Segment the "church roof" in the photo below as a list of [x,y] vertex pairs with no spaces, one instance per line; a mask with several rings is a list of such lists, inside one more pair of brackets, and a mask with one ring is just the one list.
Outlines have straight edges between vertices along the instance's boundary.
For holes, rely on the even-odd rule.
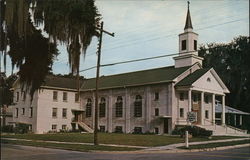
[[199,69],[194,72],[183,79],[174,86],[190,86],[197,80],[206,73],[209,69],[210,68],[205,68],[207,69]]
[[[165,83],[171,82],[177,77],[188,69],[190,68],[190,66],[186,67],[175,68],[174,66],[169,66],[171,67],[166,67],[147,70],[132,72],[114,75],[108,76],[101,76],[99,82],[99,88],[101,89],[116,88],[120,88],[132,86],[138,86],[154,84]],[[88,79],[84,81],[84,85],[81,88],[81,90],[94,90],[95,88],[95,78],[91,78],[93,79]]]
[[186,23],[184,29],[185,30],[190,28],[193,29],[192,24],[190,13],[189,9],[189,5],[188,8],[186,19]]

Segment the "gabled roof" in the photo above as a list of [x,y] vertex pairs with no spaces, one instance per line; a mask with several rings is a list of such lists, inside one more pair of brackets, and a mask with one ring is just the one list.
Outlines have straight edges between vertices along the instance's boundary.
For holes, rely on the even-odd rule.
[[199,69],[194,72],[190,74],[175,85],[176,86],[190,86],[197,80],[202,76],[209,70],[211,69],[207,68],[205,69]]
[[[72,77],[65,77],[53,75],[48,75],[45,79],[45,81],[42,86],[43,87],[53,87],[58,88],[71,89],[76,90],[78,87],[78,82],[76,78]],[[80,86],[82,85],[83,81],[84,80],[80,80]]]
[[[138,86],[150,84],[164,83],[171,82],[177,77],[190,68],[190,66],[186,67],[175,68],[174,66],[169,66],[171,67],[166,67],[147,70],[133,72],[114,75],[108,76],[101,76],[99,82],[99,88],[102,89],[115,88],[119,88],[131,86]],[[88,79],[84,81],[84,85],[81,88],[81,90],[94,90],[95,88],[95,78],[91,78],[93,79]]]

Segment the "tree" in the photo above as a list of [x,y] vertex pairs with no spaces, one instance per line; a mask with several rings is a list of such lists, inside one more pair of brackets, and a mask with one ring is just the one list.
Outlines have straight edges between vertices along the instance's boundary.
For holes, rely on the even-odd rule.
[[[85,53],[87,48],[90,43],[93,36],[99,36],[96,28],[99,24],[100,16],[98,13],[93,0],[1,0],[0,4],[1,6],[1,30],[0,28],[1,37],[0,50],[4,56],[9,55],[11,59],[13,68],[15,65],[19,70],[20,81],[23,89],[29,90],[31,97],[37,89],[41,86],[46,76],[51,70],[55,58],[58,54],[57,45],[59,43],[66,45],[68,53],[70,67],[73,74],[79,75],[80,55]],[[46,32],[49,36],[45,36],[42,32]],[[42,31],[37,28],[42,26]]]
[[213,43],[205,45],[200,46],[199,56],[204,57],[203,67],[213,67],[216,71],[221,77],[223,81],[230,90],[230,94],[226,98],[226,103],[231,106],[242,110],[250,113],[250,107],[249,109],[250,101],[250,69],[249,71],[250,65],[250,38],[245,36],[240,36],[236,38],[230,43],[226,44],[219,44]]

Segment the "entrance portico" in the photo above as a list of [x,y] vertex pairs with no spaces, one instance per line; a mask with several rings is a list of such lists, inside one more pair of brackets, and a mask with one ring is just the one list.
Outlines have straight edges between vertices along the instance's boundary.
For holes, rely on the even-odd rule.
[[[216,98],[220,99],[222,103],[222,114],[221,119],[222,125],[225,125],[225,94],[229,92],[225,85],[222,82],[213,69],[206,70],[204,69],[198,69],[182,80],[178,83],[177,83],[175,87],[177,91],[177,94],[181,94],[185,93],[187,99],[186,101],[180,100],[182,99],[179,95],[178,103],[179,101],[177,108],[183,107],[187,106],[187,109],[186,109],[184,114],[187,114],[187,112],[196,112],[197,114],[197,120],[196,125],[214,125],[215,123],[215,102]],[[199,76],[196,75],[198,74]]]

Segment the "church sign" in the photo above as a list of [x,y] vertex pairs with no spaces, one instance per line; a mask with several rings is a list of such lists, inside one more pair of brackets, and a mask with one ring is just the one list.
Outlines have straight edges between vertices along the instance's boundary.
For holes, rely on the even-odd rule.
[[197,112],[188,112],[187,114],[187,118],[188,122],[191,122],[192,123],[197,121]]

